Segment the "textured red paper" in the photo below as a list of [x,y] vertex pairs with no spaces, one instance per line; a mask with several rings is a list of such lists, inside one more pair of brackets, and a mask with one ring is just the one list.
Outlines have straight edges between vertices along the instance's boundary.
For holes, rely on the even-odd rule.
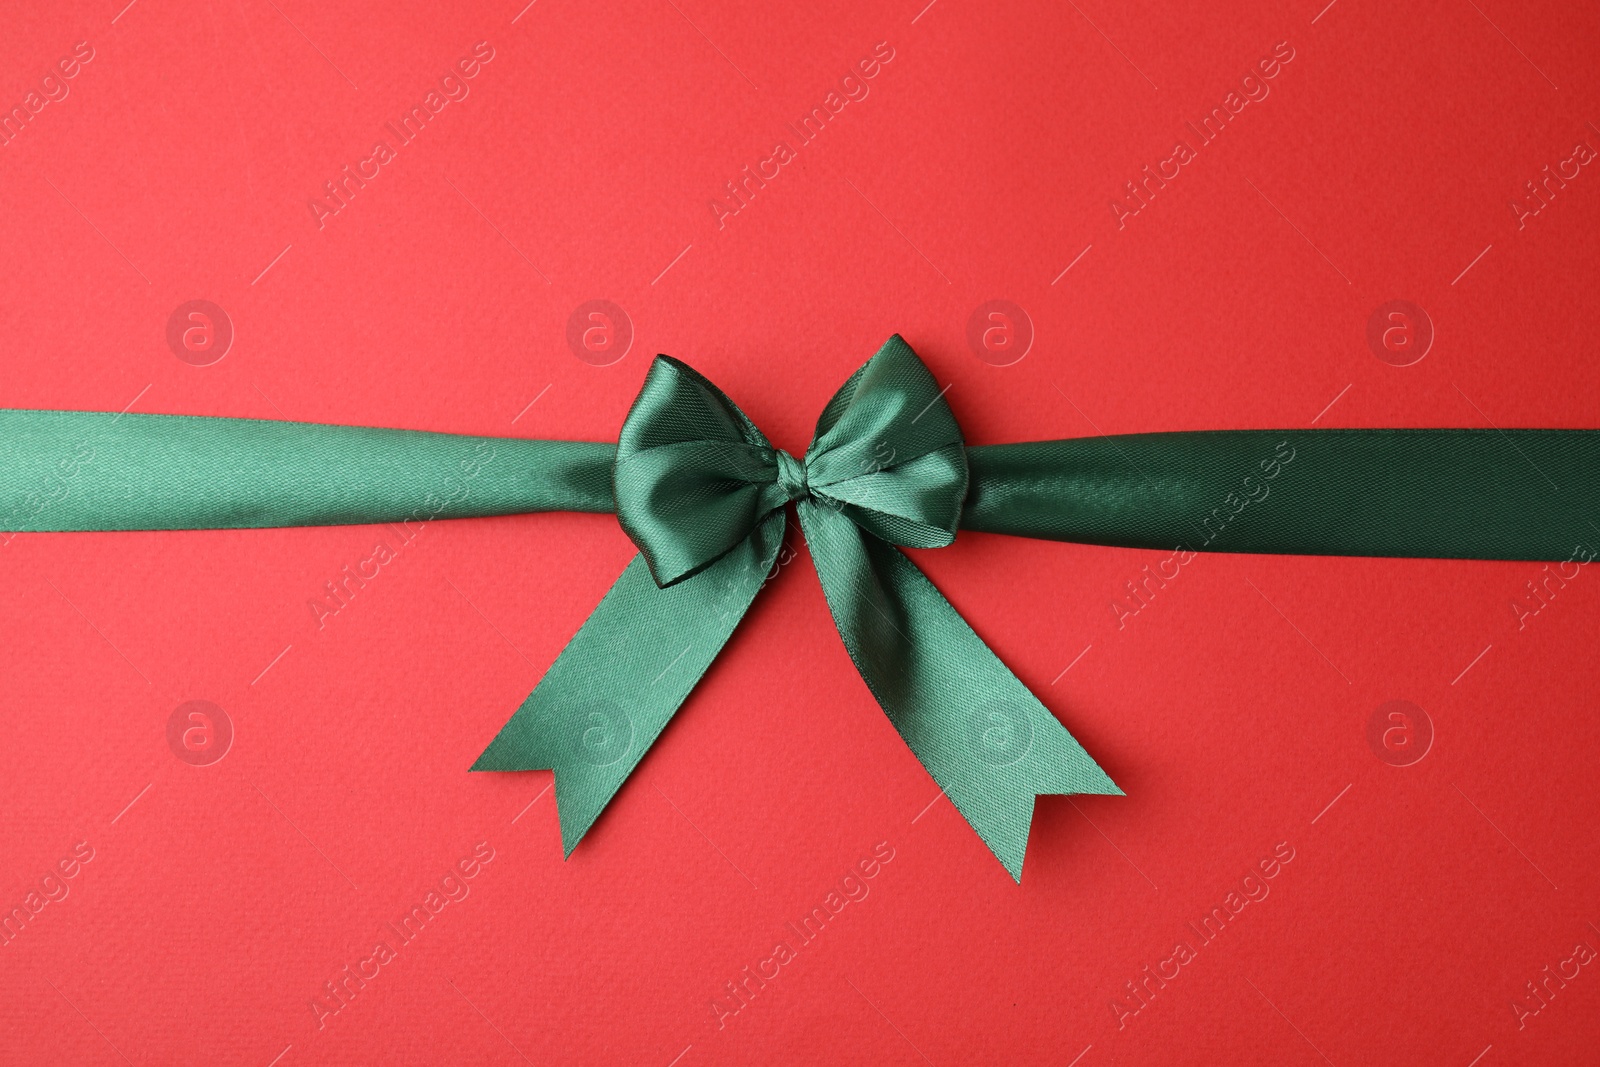
[[[404,544],[391,528],[15,536],[0,551],[4,745],[0,773],[0,1062],[110,1064],[753,1063],[1575,1063],[1593,1060],[1600,990],[1593,698],[1600,570],[1514,563],[1203,556],[1178,567],[1171,555],[973,535],[917,558],[956,606],[1121,784],[1128,796],[1040,800],[1022,886],[1015,886],[902,745],[849,665],[800,542],[699,689],[571,860],[562,861],[549,775],[466,772],[633,553],[611,516],[549,515],[433,524]],[[10,6],[0,36],[2,405],[297,419],[500,435],[612,439],[655,351],[707,372],[781,445],[799,452],[823,401],[892,331],[929,362],[972,443],[1153,430],[1405,426],[1595,427],[1599,193],[1595,9],[1578,3],[980,4],[964,0],[787,8],[680,0],[412,5],[116,1]],[[875,876],[808,942],[792,929],[876,849]]]

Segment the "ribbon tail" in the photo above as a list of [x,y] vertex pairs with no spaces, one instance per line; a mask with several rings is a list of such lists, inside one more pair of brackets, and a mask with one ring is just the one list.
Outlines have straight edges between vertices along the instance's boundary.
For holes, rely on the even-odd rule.
[[1014,879],[1019,882],[1037,794],[1122,794],[1120,790],[1074,738],[995,655],[920,570],[895,546],[863,532],[851,520],[826,505],[800,500],[799,517],[836,626],[859,673],[910,749]]
[[470,769],[477,771],[552,769],[564,852],[568,857],[643,757],[726,643],[768,576],[781,546],[785,521],[782,510],[775,512],[717,562],[692,577],[664,588],[656,586],[642,556],[635,557],[529,696]]

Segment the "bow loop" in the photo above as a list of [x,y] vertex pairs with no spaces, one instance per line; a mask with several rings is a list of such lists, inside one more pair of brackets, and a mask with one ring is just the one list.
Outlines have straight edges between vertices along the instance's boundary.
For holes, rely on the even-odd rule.
[[779,459],[763,434],[721,390],[690,367],[671,357],[657,356],[619,434],[613,486],[619,523],[641,552],[656,583],[663,588],[700,572],[745,540],[763,518],[789,500],[779,481]]
[[954,540],[968,486],[966,453],[959,427],[932,375],[908,344],[897,333],[841,387],[824,409],[805,457],[812,494],[820,503],[831,504],[867,532],[895,544],[923,548],[949,546]]

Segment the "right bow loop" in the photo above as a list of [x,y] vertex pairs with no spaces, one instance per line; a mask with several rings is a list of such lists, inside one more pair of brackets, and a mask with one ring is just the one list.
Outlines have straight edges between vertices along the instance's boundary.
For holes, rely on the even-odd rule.
[[822,503],[832,504],[865,531],[897,545],[925,548],[949,546],[954,540],[968,486],[967,460],[961,432],[932,375],[908,344],[897,333],[837,391],[822,413],[805,459],[813,495]]

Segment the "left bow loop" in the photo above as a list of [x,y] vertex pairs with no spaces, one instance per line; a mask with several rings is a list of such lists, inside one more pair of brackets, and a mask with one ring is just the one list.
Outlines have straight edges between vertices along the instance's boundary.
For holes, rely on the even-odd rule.
[[741,543],[762,520],[790,498],[779,480],[779,457],[763,434],[721,390],[686,364],[667,356],[656,357],[621,429],[613,472],[613,485],[619,522],[644,557],[655,582],[663,588],[695,574]]

